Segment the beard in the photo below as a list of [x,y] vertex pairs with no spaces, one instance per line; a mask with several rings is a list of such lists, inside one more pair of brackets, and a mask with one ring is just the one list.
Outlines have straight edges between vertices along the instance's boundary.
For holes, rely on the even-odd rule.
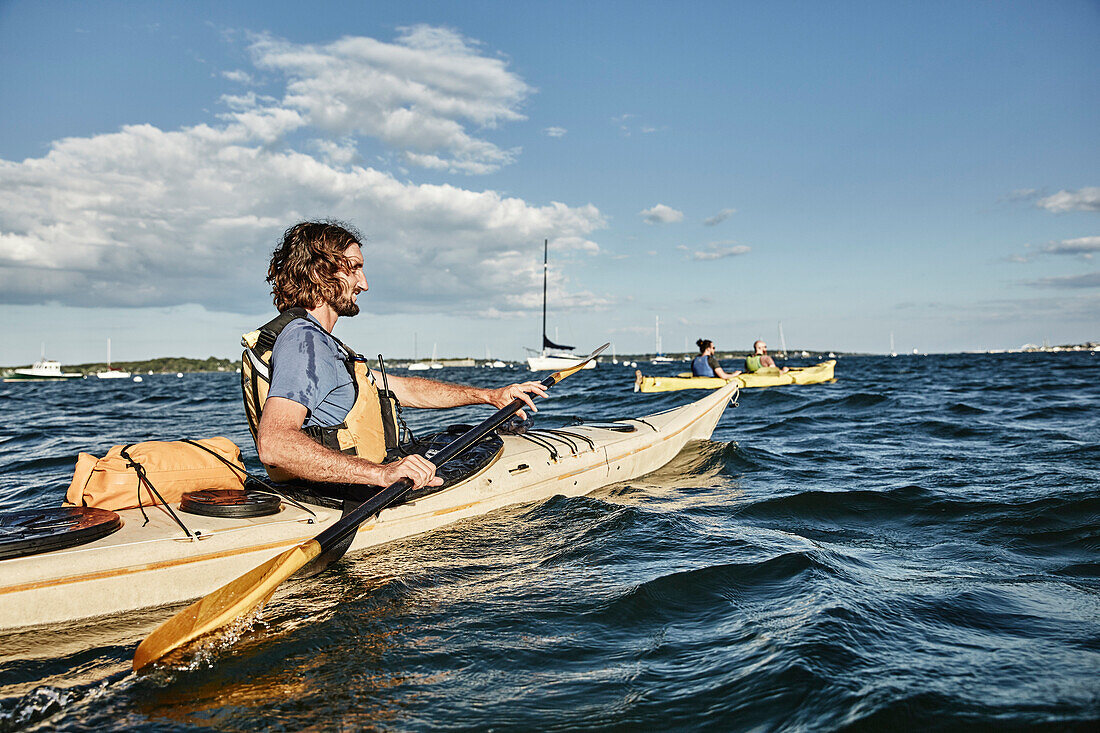
[[340,293],[336,298],[328,303],[339,317],[352,317],[359,314],[360,308],[354,300],[352,294]]

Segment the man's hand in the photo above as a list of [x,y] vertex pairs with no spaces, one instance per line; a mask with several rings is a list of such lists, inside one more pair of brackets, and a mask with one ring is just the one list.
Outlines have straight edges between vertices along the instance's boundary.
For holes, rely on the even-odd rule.
[[[534,412],[538,411],[531,396],[547,397],[546,388],[540,382],[529,381],[486,391],[486,402],[498,408],[503,408],[517,398],[521,399]],[[520,420],[526,419],[526,413],[522,409],[516,413]]]
[[300,428],[307,415],[306,407],[287,398],[273,397],[267,400],[260,421],[257,445],[261,462],[291,476],[306,480],[388,486],[403,478],[408,478],[415,488],[442,485],[442,479],[434,476],[436,466],[422,456],[414,455],[389,464],[377,464],[358,457],[341,453],[322,446],[307,436]]
[[421,456],[414,454],[393,462],[381,465],[382,477],[378,485],[389,486],[403,478],[409,479],[413,485],[412,489],[417,489],[427,486],[437,486],[442,485],[443,479],[435,475],[436,465]]

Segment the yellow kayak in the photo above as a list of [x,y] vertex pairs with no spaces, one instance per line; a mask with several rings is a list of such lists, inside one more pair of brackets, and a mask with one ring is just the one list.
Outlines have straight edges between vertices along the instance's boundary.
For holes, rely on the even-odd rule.
[[[786,373],[775,367],[765,367],[755,372],[739,374],[731,380],[743,388],[753,388],[788,385],[792,384],[805,385],[825,382],[834,379],[835,360],[829,360],[813,366],[802,368],[791,368]],[[715,389],[728,384],[726,380],[715,377],[693,377],[688,373],[681,373],[674,377],[658,377],[644,376],[637,370],[634,388],[635,392],[649,393],[673,391],[688,389]]]

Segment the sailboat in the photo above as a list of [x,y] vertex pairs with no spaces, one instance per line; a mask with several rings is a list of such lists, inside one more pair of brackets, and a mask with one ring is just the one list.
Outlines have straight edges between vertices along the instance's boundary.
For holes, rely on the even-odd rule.
[[443,365],[436,360],[436,348],[437,344],[433,343],[433,347],[431,360],[428,362],[416,362],[408,365],[407,369],[410,371],[422,371],[432,369],[442,369]]
[[662,352],[662,346],[659,323],[659,316],[655,316],[655,356],[651,359],[651,363],[669,363],[675,361],[670,357],[664,356]]
[[778,329],[781,347],[780,358],[787,358],[787,349],[786,347],[783,329],[781,320],[778,323]]
[[491,354],[488,346],[486,346],[486,362],[484,366],[488,368],[501,368],[508,367],[506,363],[498,359],[494,360]]
[[103,372],[97,372],[96,377],[100,379],[111,379],[130,378],[131,373],[117,369],[111,367],[111,339],[107,338],[107,370]]
[[[542,350],[537,352],[537,356],[528,357],[527,362],[531,371],[554,371],[575,366],[581,359],[567,352],[574,350],[573,346],[556,344],[547,337],[546,332],[548,256],[548,240],[544,240],[544,269],[542,336]],[[597,362],[593,360],[586,363],[583,369],[595,368]]]
[[892,331],[890,334],[890,357],[896,357],[897,355],[894,342],[894,335]]

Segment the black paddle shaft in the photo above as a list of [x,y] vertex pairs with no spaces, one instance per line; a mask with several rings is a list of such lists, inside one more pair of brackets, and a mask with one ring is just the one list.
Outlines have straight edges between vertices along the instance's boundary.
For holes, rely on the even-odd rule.
[[[315,539],[320,545],[322,552],[327,551],[358,529],[359,525],[397,500],[412,488],[412,484],[407,478],[403,478],[362,503],[356,508],[319,534]],[[522,400],[517,398],[506,406],[450,443],[433,456],[431,460],[438,467],[461,454],[498,427],[527,404]],[[556,384],[556,372],[540,382],[543,386],[548,388]]]

